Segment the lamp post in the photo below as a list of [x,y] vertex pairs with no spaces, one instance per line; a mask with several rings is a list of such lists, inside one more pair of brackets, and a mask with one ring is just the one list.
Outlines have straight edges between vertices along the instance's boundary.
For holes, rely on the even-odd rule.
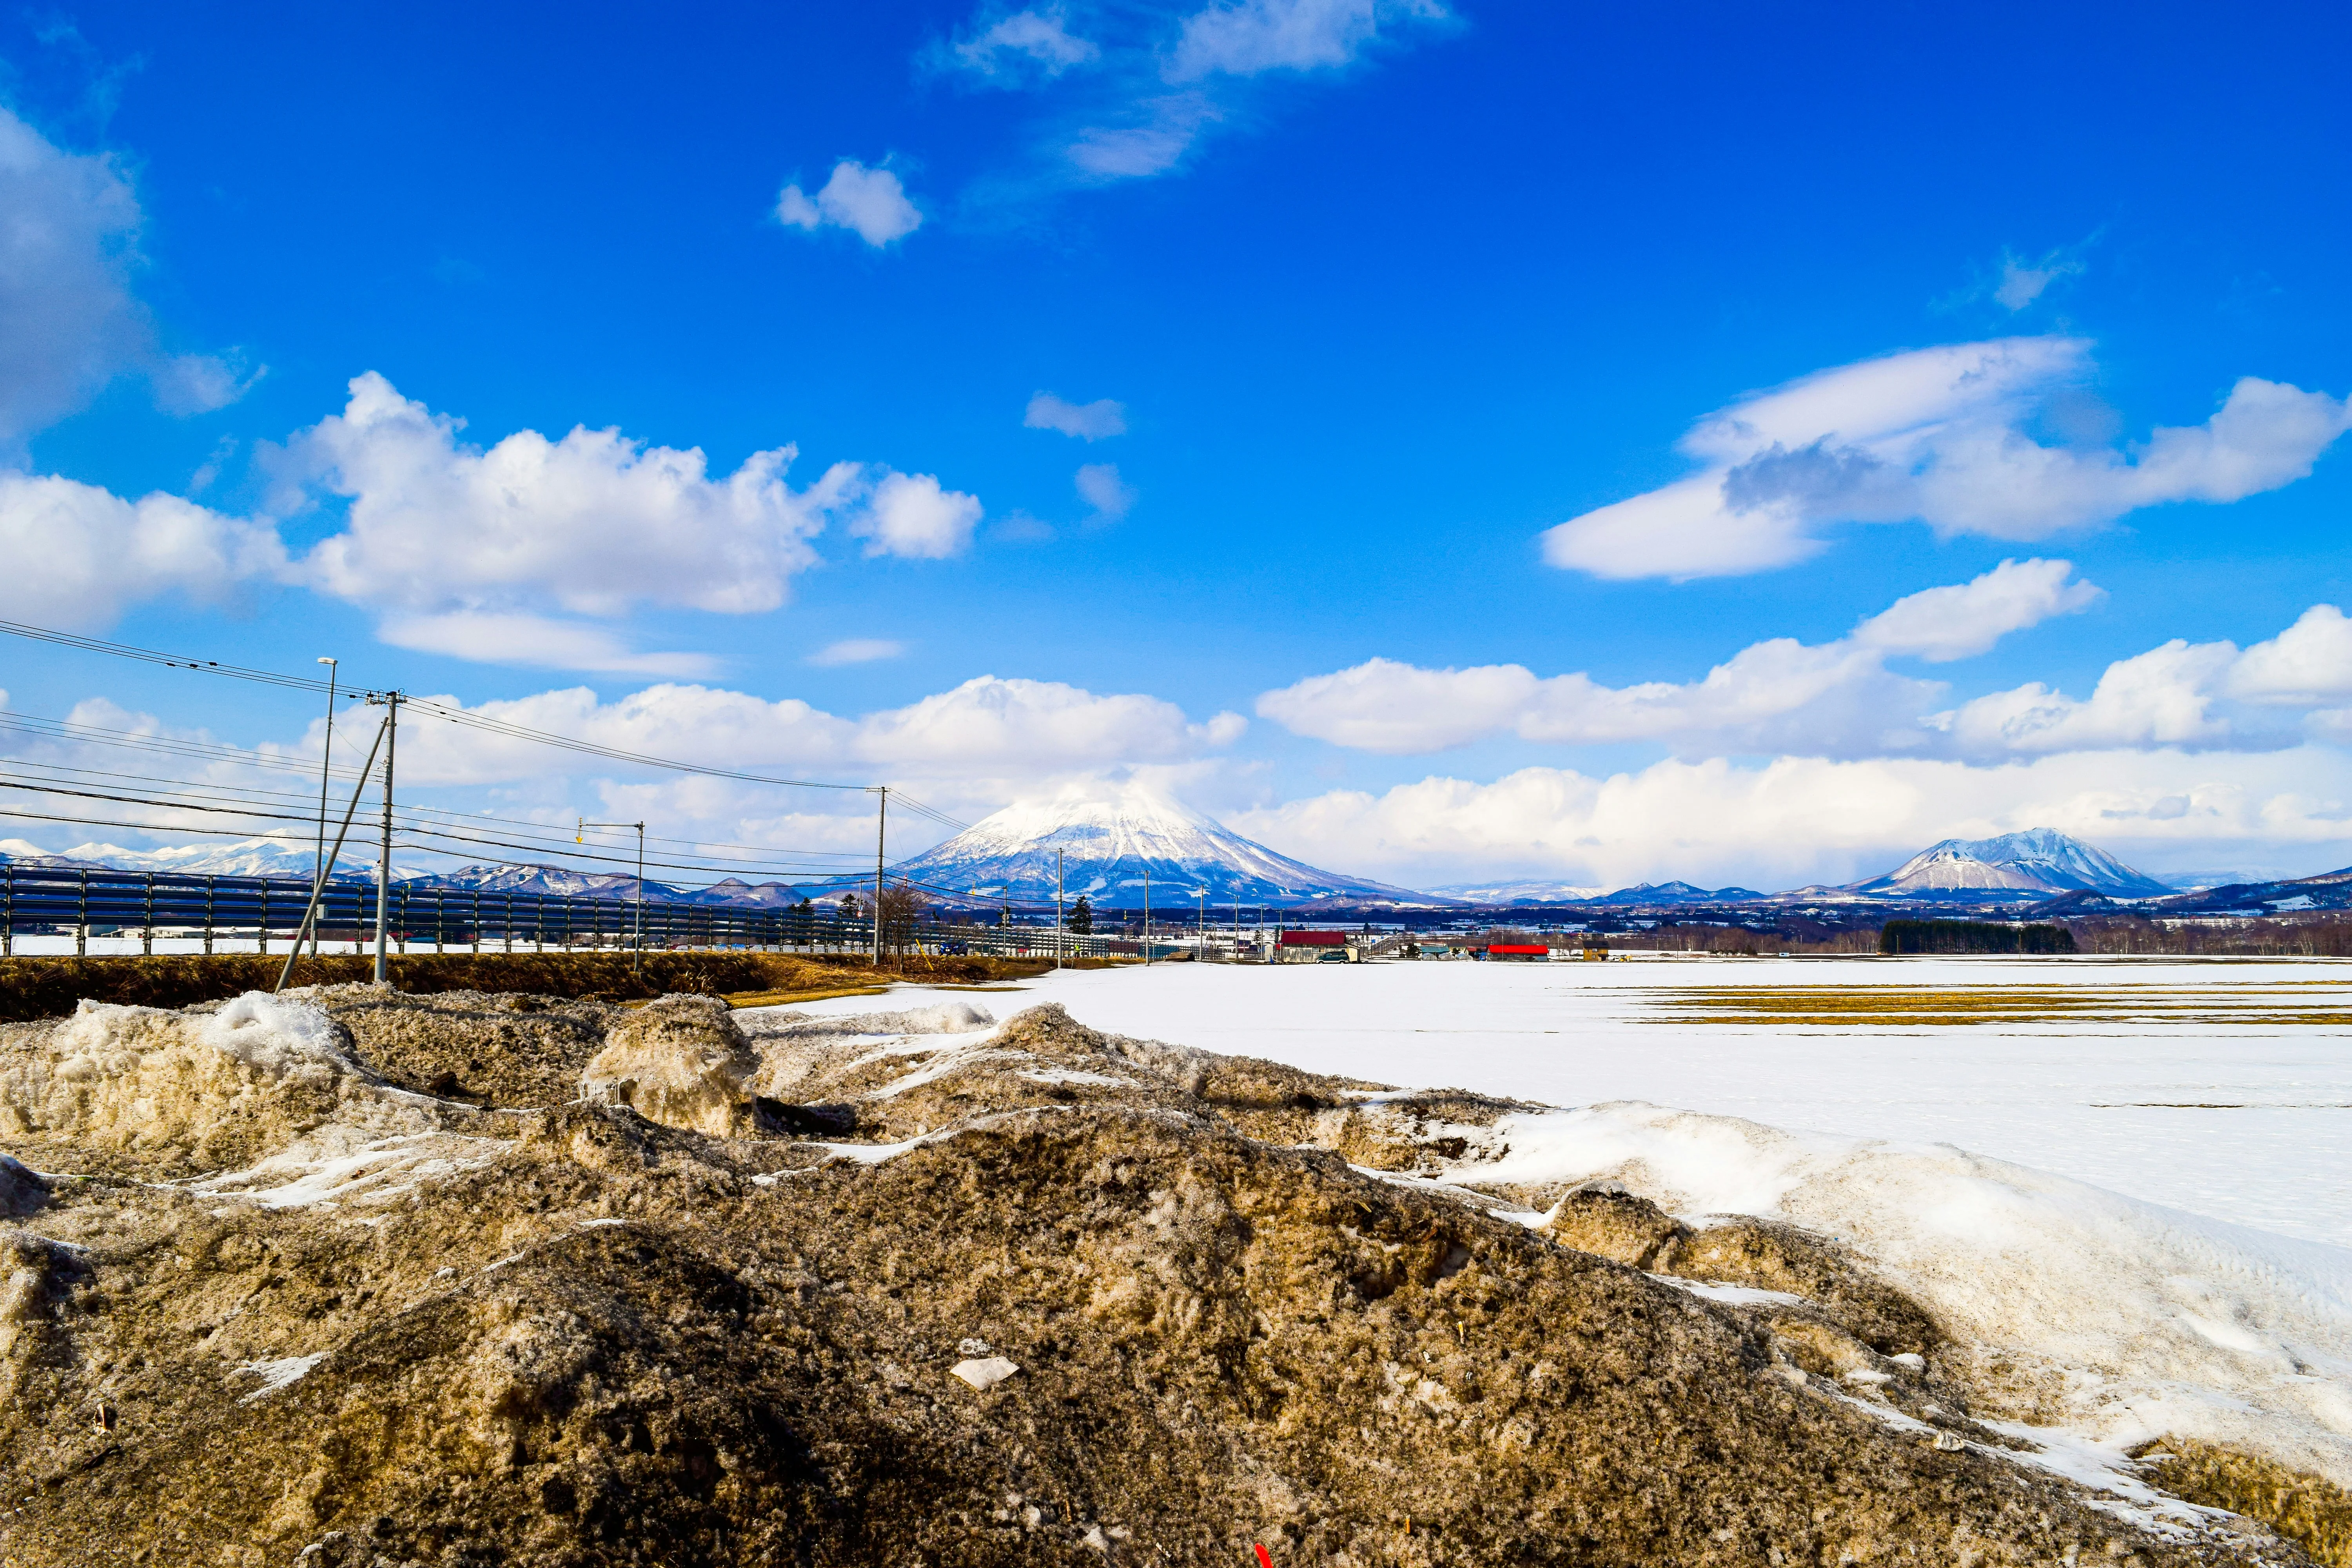
[[589,824],[581,820],[576,829],[575,843],[584,843],[584,829],[590,826],[604,828],[635,828],[639,839],[635,894],[633,904],[633,973],[642,973],[643,918],[646,888],[644,868],[646,823],[642,821],[632,823],[604,823]]
[[[322,889],[326,862],[324,830],[328,813],[332,731],[335,714],[336,683],[340,667],[334,658],[321,657],[316,661],[330,668],[330,688],[328,695],[325,738],[322,746],[321,778],[316,852],[314,862],[314,888]],[[310,952],[314,959],[318,954],[320,939],[315,921],[310,930]]]

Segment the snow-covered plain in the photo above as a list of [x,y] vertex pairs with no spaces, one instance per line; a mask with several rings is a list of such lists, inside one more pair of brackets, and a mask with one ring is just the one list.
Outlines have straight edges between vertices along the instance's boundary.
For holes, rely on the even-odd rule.
[[[1785,960],[1675,956],[1601,963],[1503,964],[1449,962],[1279,966],[1174,965],[1047,974],[990,1004],[1001,1016],[1034,1002],[1059,1001],[1093,1027],[1407,1086],[1454,1086],[1570,1107],[1627,1100],[1749,1119],[1782,1129],[1918,1142],[1946,1142],[2189,1212],[2289,1236],[2352,1246],[2352,963],[2254,963],[1945,959]],[[2147,1008],[2107,1007],[2064,1022],[1840,1026],[1685,1020],[1664,1005],[1673,992],[1716,986],[1947,988],[1973,991],[2053,987],[2145,995]],[[2331,1025],[2199,1021],[2216,1011],[2273,1012],[2291,1000],[2299,1012],[2330,1008],[2348,1021]],[[912,986],[895,992],[893,1005],[920,1005],[934,994]],[[840,999],[808,1011],[870,1010],[872,999]],[[2179,1009],[2186,992],[2191,1019],[2144,1016]]]

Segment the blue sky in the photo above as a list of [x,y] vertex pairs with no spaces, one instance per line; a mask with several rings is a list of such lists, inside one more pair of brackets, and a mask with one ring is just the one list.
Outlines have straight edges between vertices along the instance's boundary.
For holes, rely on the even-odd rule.
[[[2347,604],[2347,120],[2339,8],[2037,7],[1608,8],[1367,0],[604,12],[64,10],[0,27],[10,136],[0,195],[16,238],[0,266],[2,616],[279,668],[337,653],[349,672],[639,749],[901,785],[968,820],[1015,798],[1139,776],[1308,861],[1423,885],[1509,874],[1611,885],[1653,876],[1771,886],[1865,873],[1931,838],[2050,824],[2157,869],[2319,870],[2352,861],[2352,637]],[[415,777],[439,799],[546,819],[644,809],[687,835],[751,844],[846,845],[864,830],[816,803],[419,742]],[[314,715],[278,695],[22,645],[0,663],[10,711],[90,715],[299,752]],[[124,832],[0,824],[45,847]]]

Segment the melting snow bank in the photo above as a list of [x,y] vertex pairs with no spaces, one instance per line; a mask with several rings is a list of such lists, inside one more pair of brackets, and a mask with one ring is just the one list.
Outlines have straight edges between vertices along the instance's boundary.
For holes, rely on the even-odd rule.
[[2276,1237],[2133,1200],[2082,1183],[1940,1144],[1908,1144],[1790,1133],[1744,1120],[1617,1101],[1578,1110],[1515,1115],[1480,1131],[1485,1152],[1447,1169],[1452,1181],[1546,1186],[1610,1179],[1677,1214],[1779,1216],[1839,1239],[1929,1309],[1973,1362],[1976,1380],[2034,1426],[2078,1432],[2110,1458],[2168,1433],[2241,1447],[2352,1485],[2352,1250]]

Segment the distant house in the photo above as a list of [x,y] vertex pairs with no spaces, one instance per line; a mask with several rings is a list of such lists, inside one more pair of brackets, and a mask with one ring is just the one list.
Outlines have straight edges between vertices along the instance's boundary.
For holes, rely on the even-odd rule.
[[1491,960],[1513,962],[1548,962],[1551,953],[1549,946],[1541,943],[1493,943],[1486,948],[1486,956]]
[[1360,953],[1353,933],[1338,931],[1284,930],[1277,935],[1272,960],[1278,963],[1360,962]]

